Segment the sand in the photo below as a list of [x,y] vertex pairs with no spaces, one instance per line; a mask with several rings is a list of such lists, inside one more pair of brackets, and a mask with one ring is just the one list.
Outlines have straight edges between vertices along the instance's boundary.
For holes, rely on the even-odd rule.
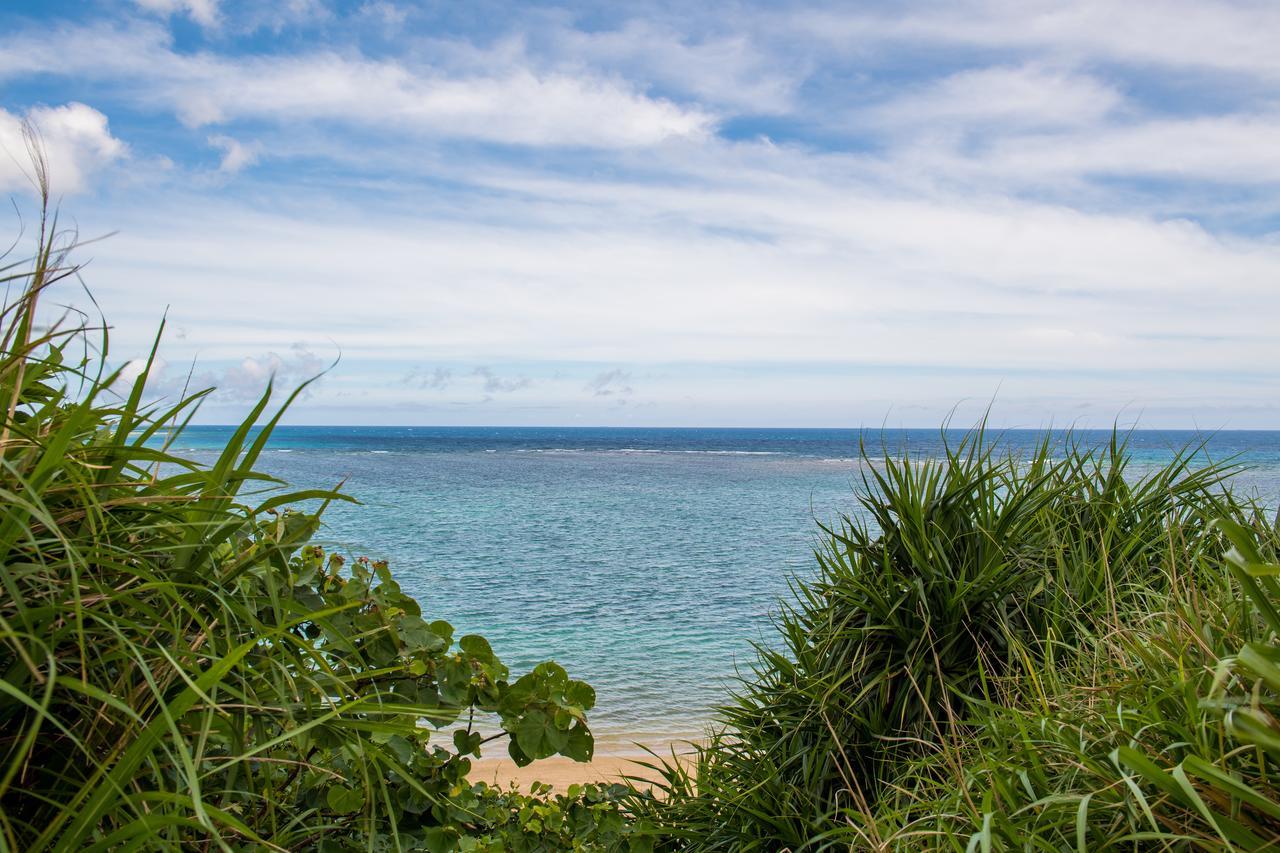
[[[581,763],[559,756],[536,761],[524,768],[517,767],[509,758],[485,758],[474,760],[469,779],[500,784],[512,784],[526,790],[533,781],[544,782],[558,791],[564,791],[570,785],[578,783],[621,781],[622,776],[634,776],[650,779],[657,778],[657,773],[635,762],[657,763],[654,758],[645,754],[617,755],[604,754],[596,756],[591,762]],[[670,751],[658,751],[669,760]]]

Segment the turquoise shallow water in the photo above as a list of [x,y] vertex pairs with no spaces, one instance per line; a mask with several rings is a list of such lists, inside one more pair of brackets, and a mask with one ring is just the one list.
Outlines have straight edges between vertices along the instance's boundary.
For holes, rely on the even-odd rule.
[[[351,554],[389,559],[403,587],[419,599],[428,617],[446,619],[462,632],[483,632],[514,672],[551,657],[597,688],[598,708],[590,717],[602,750],[623,751],[628,741],[656,742],[697,735],[739,664],[750,665],[750,641],[768,640],[769,617],[790,576],[810,571],[817,521],[854,511],[853,490],[859,477],[855,430],[806,430],[283,427],[273,437],[263,466],[297,487],[332,486],[341,480],[362,506],[337,505],[327,513],[323,540]],[[1280,432],[1230,432],[1210,437],[1207,450],[1218,459],[1236,454],[1250,469],[1239,475],[1239,484],[1271,501],[1280,496]],[[1129,438],[1139,462],[1158,462],[1197,437],[1190,432],[1136,432]],[[209,458],[231,433],[228,427],[195,427],[183,435],[178,448],[195,459]],[[939,452],[940,433],[920,430],[875,434],[874,440],[928,455]],[[1012,431],[1003,437],[1014,448],[1029,447],[1036,434]]]

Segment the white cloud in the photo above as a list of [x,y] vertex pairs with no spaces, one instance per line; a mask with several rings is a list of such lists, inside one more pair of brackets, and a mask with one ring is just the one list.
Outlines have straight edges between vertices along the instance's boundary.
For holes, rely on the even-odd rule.
[[[233,366],[215,376],[245,400],[276,364],[244,353],[285,352],[288,342],[332,335],[348,356],[307,405],[343,420],[338,393],[365,395],[370,419],[394,407],[485,403],[496,423],[525,404],[564,406],[550,423],[613,409],[642,375],[647,409],[628,405],[625,416],[671,422],[847,422],[860,412],[874,421],[909,399],[929,422],[961,398],[1016,400],[1024,413],[1095,404],[1104,421],[1132,402],[1186,418],[1222,406],[1280,423],[1275,398],[1280,262],[1273,201],[1259,200],[1246,229],[1215,232],[1211,213],[1280,182],[1273,13],[1260,4],[1051,4],[1037,2],[898,5],[888,14],[788,14],[809,32],[767,15],[691,30],[673,15],[581,32],[550,12],[538,31],[466,41],[420,40],[400,58],[372,58],[350,46],[240,57],[177,49],[161,27],[63,29],[46,39],[0,36],[0,77],[64,74],[93,82],[142,115],[174,113],[222,152],[226,171],[249,166],[262,138],[274,161],[292,158],[299,171],[256,170],[237,183],[176,181],[89,225],[124,234],[95,248],[91,280],[127,351],[141,350],[161,292],[190,336],[165,350],[171,364],[197,353]],[[526,156],[479,146],[431,145],[444,138],[601,150]],[[742,117],[775,113],[758,124],[807,143],[729,142],[716,131],[752,132]],[[1178,184],[1177,192],[1146,192],[1147,178]],[[437,409],[404,422],[443,422]]]
[[191,390],[215,387],[217,399],[226,402],[246,402],[258,400],[270,382],[278,389],[290,390],[300,384],[319,377],[326,367],[325,363],[302,343],[296,341],[283,356],[273,351],[257,356],[244,357],[239,363],[221,371],[200,373],[191,380]]
[[146,372],[147,384],[162,382],[167,370],[167,362],[162,358],[156,358],[148,371],[147,359],[139,358],[128,361],[120,369],[118,377],[114,387],[120,393],[127,394],[130,387]]
[[[305,382],[319,379],[328,365],[302,342],[295,342],[284,350],[283,355],[273,350],[231,360],[210,359],[221,363],[215,367],[204,367],[196,353],[187,351],[178,362],[158,357],[147,376],[147,393],[152,398],[173,401],[183,395],[214,389],[208,402],[215,406],[235,405],[256,402],[271,383],[275,395],[287,394]],[[124,363],[117,386],[120,391],[128,388],[141,374],[146,365],[146,359],[136,358]],[[317,387],[313,383],[304,394],[304,400]],[[175,336],[169,342],[185,340],[185,336]]]
[[1110,191],[1093,179],[1158,180],[1178,182],[1186,188],[1174,197],[1179,208],[1211,213],[1220,202],[1233,196],[1224,186],[1256,190],[1280,183],[1280,148],[1271,142],[1280,135],[1280,113],[1261,111],[1185,117],[1148,117],[1056,127],[1029,127],[1030,119],[965,123],[912,111],[913,124],[895,117],[889,131],[894,142],[880,161],[867,164],[867,170],[907,186],[913,182],[1017,193],[1048,191],[1086,203],[1124,205],[1123,192]]
[[793,95],[811,64],[802,58],[769,54],[749,33],[731,33],[695,39],[668,26],[633,18],[617,29],[588,32],[561,26],[550,32],[551,54],[560,63],[576,62],[626,72],[629,78],[649,80],[692,95],[708,103],[734,107],[744,112],[757,114],[787,112],[793,105]]
[[227,28],[233,32],[241,34],[265,31],[278,35],[293,27],[314,31],[334,21],[336,16],[330,0],[266,0],[262,2],[237,4],[234,13],[226,16]]
[[39,106],[31,109],[23,117],[0,108],[0,190],[8,191],[31,189],[32,164],[23,134],[23,119],[27,120],[37,131],[39,144],[47,158],[52,187],[55,194],[83,190],[93,172],[126,155],[126,145],[111,134],[106,115],[81,103],[72,102],[58,107]]
[[[204,207],[197,218],[158,211],[119,224],[125,233],[95,249],[95,284],[105,305],[145,306],[139,268],[126,259],[143,258],[160,271],[175,308],[174,323],[193,329],[188,345],[222,358],[325,331],[350,352],[400,363],[491,364],[546,362],[649,365],[656,359],[699,364],[770,363],[908,364],[924,368],[1021,369],[1246,370],[1275,360],[1273,327],[1280,314],[1280,249],[1261,239],[1215,237],[1189,221],[1157,221],[1141,215],[1096,214],[1043,204],[970,194],[909,198],[827,175],[813,181],[753,170],[729,147],[718,152],[732,184],[655,187],[597,181],[513,181],[491,187],[492,209],[541,225],[522,229],[492,223],[489,208],[398,222],[367,210],[347,216],[302,213],[256,213],[242,206]],[[247,326],[239,319],[248,304],[256,316],[279,318],[267,327]]]
[[1150,0],[1140,3],[1118,3],[1111,0],[1078,0],[1069,4],[1051,0],[971,0],[953,3],[922,2],[895,6],[891,14],[879,14],[833,8],[776,15],[771,24],[839,45],[859,44],[865,49],[911,41],[1019,50],[1060,61],[1102,60],[1128,66],[1190,67],[1268,78],[1280,77],[1280,53],[1275,48],[1275,33],[1280,30],[1280,7],[1268,0],[1225,2],[1218,0]]
[[558,145],[612,148],[654,145],[673,138],[704,139],[713,129],[716,118],[704,110],[653,97],[621,79],[589,73],[538,72],[522,67],[495,74],[456,75],[439,68],[323,52],[299,55],[223,57],[207,53],[175,53],[162,30],[81,28],[0,40],[0,76],[39,73],[112,81],[140,105],[173,110],[185,124],[198,127],[248,119],[282,124],[313,121],[336,123],[397,136],[476,139],[516,145]]
[[388,27],[400,26],[406,21],[407,13],[404,9],[387,0],[366,0],[357,11],[358,16],[373,19]]
[[[1015,403],[1018,416],[1091,401],[1105,421],[1127,405],[1155,406],[1182,425],[1199,404],[1249,409],[1249,396],[1280,389],[1257,373],[1279,356],[1273,330],[1280,317],[1280,248],[1265,238],[1215,236],[1191,221],[1159,220],[1140,213],[1099,213],[1010,198],[998,191],[913,194],[867,182],[855,162],[765,146],[716,144],[693,168],[698,180],[671,179],[658,185],[590,177],[555,180],[519,172],[477,172],[485,187],[465,205],[395,215],[422,192],[410,182],[376,204],[338,210],[302,195],[269,210],[196,196],[148,199],[130,214],[89,225],[121,227],[122,234],[96,247],[90,284],[119,329],[119,347],[143,347],[123,330],[147,330],[160,291],[174,304],[171,321],[192,331],[165,349],[171,363],[195,351],[227,360],[325,334],[348,354],[335,376],[306,405],[322,421],[340,387],[368,393],[372,408],[492,396],[489,407],[533,403],[571,407],[617,399],[633,383],[617,365],[645,365],[645,398],[657,407],[626,415],[656,423],[834,423],[857,416],[874,420],[905,400],[929,405],[912,423],[927,422],[964,397]],[[408,384],[397,380],[412,365],[505,365],[458,374],[421,371]],[[584,365],[558,384],[529,369],[537,364]],[[403,422],[461,422],[468,416],[409,409]],[[650,378],[658,362],[681,364],[671,377]],[[546,422],[567,422],[563,414],[539,416]]]
[[226,135],[211,135],[208,139],[209,144],[221,150],[223,154],[219,167],[219,171],[231,174],[237,173],[243,169],[258,162],[261,152],[261,145],[256,142],[246,144]]
[[133,0],[137,5],[146,10],[165,15],[185,14],[204,27],[214,27],[219,23],[220,17],[219,12],[220,0]]
[[1122,104],[1124,99],[1115,88],[1093,77],[1076,72],[1032,65],[1016,67],[997,66],[959,71],[916,91],[898,95],[872,114],[884,121],[900,126],[943,125],[951,127],[977,125],[979,130],[989,129],[993,124],[1006,131],[1012,128],[1066,127],[1095,124]]
[[999,143],[985,155],[987,173],[998,169],[1011,176],[1030,175],[1039,177],[1084,175],[1149,176],[1253,185],[1280,182],[1280,119],[1280,114],[1244,114],[1151,120],[1136,124],[1093,129],[1080,133],[1012,138]]

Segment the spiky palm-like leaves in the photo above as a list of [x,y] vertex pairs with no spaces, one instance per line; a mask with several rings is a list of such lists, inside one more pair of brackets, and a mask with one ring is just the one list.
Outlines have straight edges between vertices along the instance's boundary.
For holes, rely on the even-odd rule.
[[1041,703],[1048,682],[1057,683],[1058,659],[1084,653],[1120,624],[1149,614],[1152,602],[1204,587],[1198,574],[1219,563],[1224,549],[1212,521],[1243,511],[1221,488],[1230,468],[1197,462],[1198,447],[1153,470],[1135,470],[1121,436],[1098,448],[1069,435],[1047,436],[1028,459],[1010,456],[982,429],[950,444],[940,458],[866,454],[859,514],[824,529],[816,576],[795,581],[795,595],[778,617],[779,643],[758,648],[758,660],[718,719],[719,729],[689,767],[661,761],[667,791],[659,801],[637,797],[634,807],[669,826],[677,843],[692,849],[828,849],[929,846],[911,820],[930,811],[903,807],[933,785],[960,792],[945,808],[983,814],[984,793],[956,783],[973,772],[972,741],[988,732],[991,710]]

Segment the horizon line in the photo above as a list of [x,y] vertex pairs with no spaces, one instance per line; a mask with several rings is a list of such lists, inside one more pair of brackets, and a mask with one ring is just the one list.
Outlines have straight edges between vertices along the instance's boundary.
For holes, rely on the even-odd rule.
[[[913,426],[748,426],[702,425],[698,426],[662,425],[520,424],[364,424],[346,423],[300,424],[279,423],[272,428],[347,429],[494,429],[507,430],[530,429],[629,430],[708,430],[845,431],[861,432],[899,430],[938,432],[972,432],[980,430],[991,432],[1111,432],[1123,434],[1149,432],[1181,432],[1202,434],[1257,432],[1280,432],[1280,427],[1228,427],[1212,428],[1190,427],[1124,427],[1042,426],[1038,427],[977,425],[966,427],[938,426],[925,427]],[[229,423],[186,424],[181,428],[239,428],[243,423]],[[261,429],[267,424],[255,424],[252,428]],[[162,427],[168,431],[176,427]]]

